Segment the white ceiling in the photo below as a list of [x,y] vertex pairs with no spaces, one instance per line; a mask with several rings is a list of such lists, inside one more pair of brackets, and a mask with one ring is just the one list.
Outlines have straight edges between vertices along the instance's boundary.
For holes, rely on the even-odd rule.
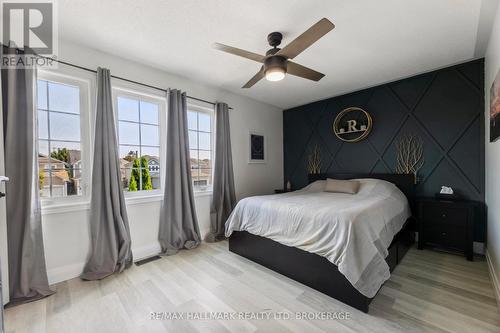
[[[481,10],[481,0],[286,0],[149,0],[59,0],[59,33],[61,38],[108,53],[150,65],[172,73],[256,99],[283,108],[287,108],[372,86],[464,61],[484,54],[484,40],[490,29],[487,23],[478,24],[484,15]],[[328,17],[337,27],[296,58],[296,62],[327,74],[320,82],[314,82],[290,76],[279,82],[260,81],[252,89],[239,88],[258,71],[260,65],[249,60],[220,52],[210,47],[215,41],[263,54],[269,47],[265,38],[270,31],[281,31],[284,36],[282,47],[323,17]],[[498,0],[482,0],[490,3]]]

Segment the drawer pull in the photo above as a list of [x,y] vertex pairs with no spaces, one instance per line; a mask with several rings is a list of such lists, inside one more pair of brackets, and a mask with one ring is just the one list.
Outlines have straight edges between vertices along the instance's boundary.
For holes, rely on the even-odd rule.
[[442,214],[442,218],[446,218],[447,215],[444,213]]

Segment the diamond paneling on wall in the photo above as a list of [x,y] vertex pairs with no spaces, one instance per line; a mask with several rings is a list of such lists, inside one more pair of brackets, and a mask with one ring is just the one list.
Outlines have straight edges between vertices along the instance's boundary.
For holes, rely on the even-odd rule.
[[[284,181],[290,180],[294,188],[300,188],[307,185],[307,157],[317,144],[320,149],[323,172],[332,172],[390,173],[394,172],[396,164],[395,142],[404,134],[416,134],[423,139],[425,164],[420,171],[417,192],[418,196],[433,196],[444,185],[451,186],[464,198],[484,202],[484,65],[481,59],[387,84],[289,109],[284,111]],[[335,136],[332,129],[333,122],[337,114],[343,109],[351,106],[360,107],[370,113],[373,119],[373,129],[367,139],[358,143],[344,143]],[[485,226],[484,217],[476,226],[475,237],[476,241],[484,241]]]

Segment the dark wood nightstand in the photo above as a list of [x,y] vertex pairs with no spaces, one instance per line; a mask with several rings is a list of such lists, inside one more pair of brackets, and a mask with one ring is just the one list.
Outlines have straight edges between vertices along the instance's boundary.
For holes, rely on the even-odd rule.
[[274,190],[275,194],[287,193],[288,192],[292,192],[295,190],[280,189],[276,189]]
[[417,198],[419,233],[418,249],[423,249],[425,245],[430,245],[464,253],[468,261],[473,261],[473,244],[474,222],[476,218],[476,211],[478,208],[478,203],[471,201],[450,201],[432,198]]

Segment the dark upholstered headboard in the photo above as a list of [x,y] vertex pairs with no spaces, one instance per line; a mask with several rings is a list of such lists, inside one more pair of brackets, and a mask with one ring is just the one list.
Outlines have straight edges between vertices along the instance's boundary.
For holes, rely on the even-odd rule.
[[396,185],[405,195],[407,197],[413,212],[414,212],[415,187],[414,180],[414,176],[410,174],[367,174],[345,173],[329,173],[327,174],[309,174],[309,183],[319,180],[323,180],[327,178],[342,179],[369,178],[379,179],[387,181],[392,183]]

